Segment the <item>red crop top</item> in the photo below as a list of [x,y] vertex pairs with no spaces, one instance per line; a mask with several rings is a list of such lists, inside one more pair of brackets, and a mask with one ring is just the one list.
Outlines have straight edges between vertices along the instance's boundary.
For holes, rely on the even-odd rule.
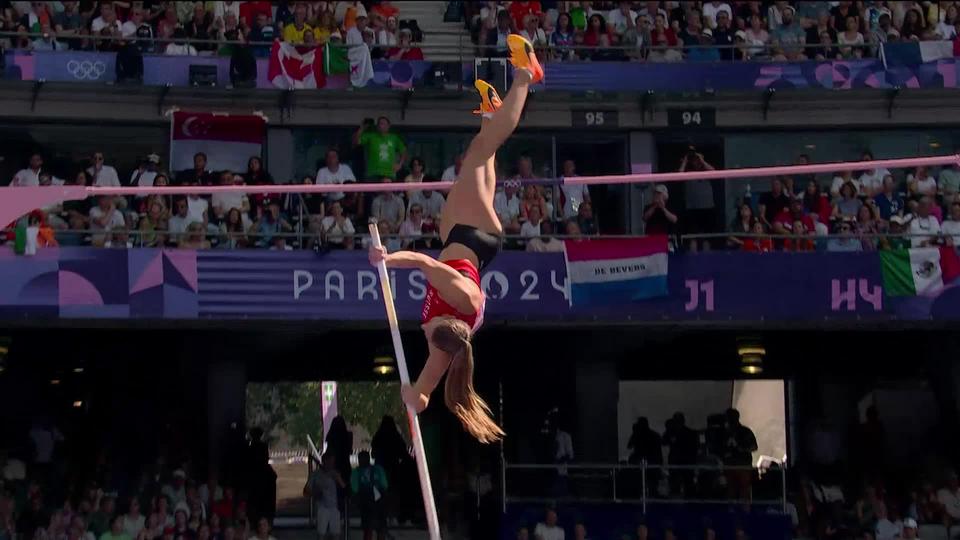
[[[449,304],[443,300],[435,287],[428,283],[422,311],[422,321],[425,323],[438,316],[452,316],[470,325],[473,332],[477,331],[483,323],[485,304],[485,296],[478,312],[473,314],[464,314],[459,312]],[[479,271],[468,259],[455,259],[442,262],[469,278],[481,288]]]

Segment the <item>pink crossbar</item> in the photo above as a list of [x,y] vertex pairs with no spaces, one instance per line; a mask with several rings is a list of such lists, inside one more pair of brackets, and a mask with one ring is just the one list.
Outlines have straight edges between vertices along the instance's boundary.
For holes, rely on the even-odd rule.
[[[425,189],[448,190],[454,182],[425,183],[387,183],[251,185],[201,186],[101,187],[67,186],[43,187],[4,187],[0,196],[0,224],[5,225],[37,208],[48,206],[66,200],[75,200],[102,195],[145,195],[157,193],[172,195],[182,194],[249,193],[278,193],[379,192],[392,191],[397,192]],[[616,184],[679,182],[692,180],[766,177],[837,172],[843,170],[887,169],[960,164],[960,155],[941,156],[868,161],[824,163],[820,164],[663,173],[650,173],[604,176],[582,176],[558,179],[558,183],[574,185]]]

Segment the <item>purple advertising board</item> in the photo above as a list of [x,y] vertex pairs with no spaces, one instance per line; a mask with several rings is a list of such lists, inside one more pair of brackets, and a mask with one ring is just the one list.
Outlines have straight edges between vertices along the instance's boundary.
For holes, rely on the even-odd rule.
[[[29,257],[0,252],[0,319],[27,321],[35,319],[168,319],[380,321],[384,316],[376,273],[362,252],[334,252],[320,255],[310,251],[283,252],[250,250],[186,250],[62,248],[43,250]],[[879,258],[876,253],[831,253],[789,254],[709,253],[671,256],[669,262],[669,296],[609,306],[584,308],[569,305],[563,254],[532,254],[504,251],[483,274],[482,283],[488,298],[486,319],[490,323],[597,321],[610,323],[647,322],[807,322],[960,321],[960,286],[950,285],[937,297],[888,298],[883,292]],[[426,282],[420,271],[391,271],[398,312],[403,321],[418,320]]]

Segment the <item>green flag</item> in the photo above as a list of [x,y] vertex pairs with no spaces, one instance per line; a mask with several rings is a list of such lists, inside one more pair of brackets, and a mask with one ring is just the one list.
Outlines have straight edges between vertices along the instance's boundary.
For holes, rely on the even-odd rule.
[[347,47],[340,45],[334,45],[329,43],[324,46],[323,63],[324,71],[327,75],[348,74],[350,70],[350,65],[347,53]]

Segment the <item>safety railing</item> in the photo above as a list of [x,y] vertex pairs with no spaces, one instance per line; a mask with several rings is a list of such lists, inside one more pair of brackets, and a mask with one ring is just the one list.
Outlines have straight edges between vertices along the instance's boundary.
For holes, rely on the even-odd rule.
[[760,506],[786,512],[787,497],[786,486],[786,470],[777,464],[761,469],[750,466],[734,466],[718,464],[671,465],[653,464],[643,461],[637,464],[582,463],[544,464],[520,464],[503,462],[502,497],[504,509],[510,503],[609,503],[638,505],[645,513],[649,505],[659,504],[670,505],[679,504]]

